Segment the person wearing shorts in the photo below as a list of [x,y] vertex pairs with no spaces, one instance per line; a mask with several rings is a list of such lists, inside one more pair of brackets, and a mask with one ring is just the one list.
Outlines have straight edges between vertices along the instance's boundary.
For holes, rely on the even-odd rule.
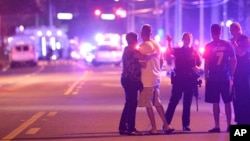
[[145,55],[156,53],[156,55],[149,60],[145,62],[143,62],[145,67],[141,67],[141,73],[142,71],[141,77],[143,88],[142,92],[139,95],[138,106],[141,107],[146,107],[147,113],[152,127],[150,131],[148,131],[152,134],[156,134],[158,133],[155,120],[153,106],[157,109],[157,111],[163,122],[163,129],[166,134],[170,134],[173,130],[167,122],[164,115],[164,109],[162,103],[161,105],[160,96],[160,89],[159,91],[161,77],[162,57],[160,46],[154,40],[150,39],[151,33],[151,26],[147,24],[144,24],[142,28],[141,33],[141,37],[143,41],[139,46],[139,52]]
[[232,95],[230,93],[230,82],[228,81],[219,81],[221,82],[215,81],[211,81],[207,80],[206,87],[206,92],[207,94],[205,96],[206,102],[211,103],[219,103],[220,101],[220,96],[225,104],[226,103],[233,101],[232,100]]
[[220,98],[221,96],[225,106],[225,112],[227,120],[227,130],[229,133],[231,121],[231,105],[232,97],[230,92],[233,81],[232,80],[235,70],[237,62],[235,52],[233,48],[231,43],[229,41],[223,40],[220,38],[222,30],[221,26],[218,24],[212,24],[211,29],[212,41],[206,44],[205,49],[203,56],[205,60],[205,66],[204,70],[205,76],[205,102],[214,104],[213,105],[213,114],[215,125],[211,130],[208,130],[208,132],[220,132],[220,125],[219,121],[220,107],[219,102],[220,104]]
[[160,93],[160,91],[158,87],[154,88],[150,87],[145,87],[141,93],[140,92],[139,99],[139,106],[142,107],[148,107],[157,106],[161,106]]

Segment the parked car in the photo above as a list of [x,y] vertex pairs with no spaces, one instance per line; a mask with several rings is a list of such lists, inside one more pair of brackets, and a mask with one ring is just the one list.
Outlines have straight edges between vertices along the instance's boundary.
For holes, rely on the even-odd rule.
[[122,55],[123,51],[121,47],[117,46],[107,45],[101,45],[99,46],[89,54],[88,55],[86,58],[87,61],[92,63],[94,66],[98,66],[104,64],[114,64],[116,66],[120,66],[122,61]]
[[38,60],[35,50],[34,46],[31,44],[18,44],[11,46],[11,47],[9,51],[10,66],[12,67],[16,67],[25,64],[32,66],[37,66]]

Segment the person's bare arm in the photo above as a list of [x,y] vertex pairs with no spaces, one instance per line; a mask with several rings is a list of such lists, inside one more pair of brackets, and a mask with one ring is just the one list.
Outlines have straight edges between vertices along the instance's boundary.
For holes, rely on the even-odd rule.
[[155,51],[153,53],[149,54],[143,54],[139,51],[135,51],[135,54],[134,55],[137,59],[142,60],[148,60],[152,58],[153,57],[157,56],[159,53]]
[[204,69],[204,70],[205,79],[206,81],[209,76],[208,63],[209,65],[209,59],[205,58]]
[[166,36],[167,44],[167,51],[171,54],[173,54],[172,43],[172,37],[169,35]]
[[236,56],[233,56],[231,59],[230,69],[231,75],[232,79],[236,68],[237,61]]

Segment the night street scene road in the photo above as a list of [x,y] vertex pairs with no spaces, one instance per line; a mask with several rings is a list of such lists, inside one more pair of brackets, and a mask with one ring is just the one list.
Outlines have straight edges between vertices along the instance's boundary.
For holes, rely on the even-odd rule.
[[[215,23],[222,27],[221,38],[228,41],[232,38],[229,27],[234,21],[240,23],[244,35],[250,37],[250,0],[114,0],[0,0],[0,122],[0,141],[137,141],[164,141],[168,140],[177,141],[234,141],[234,139],[245,141],[242,136],[249,136],[250,130],[248,125],[246,130],[235,127],[229,132],[224,104],[221,98],[219,106],[221,110],[219,116],[220,132],[211,133],[207,131],[214,127],[213,105],[205,102],[205,89],[204,58],[198,71],[200,84],[197,95],[193,97],[191,107],[190,131],[184,131],[182,121],[183,99],[180,100],[175,110],[171,125],[175,130],[170,134],[165,134],[161,118],[154,108],[157,130],[157,134],[150,134],[151,125],[145,107],[137,107],[135,128],[142,134],[137,135],[119,134],[119,124],[125,101],[125,95],[121,80],[121,76],[123,69],[123,53],[127,44],[125,34],[132,31],[138,34],[138,44],[142,43],[141,28],[145,23],[152,26],[152,38],[159,44],[164,60],[161,70],[160,97],[165,112],[170,101],[172,85],[171,80],[171,73],[174,69],[174,57],[168,54],[168,48],[167,35],[171,35],[173,48],[178,48],[182,46],[182,37],[184,32],[191,32],[193,37],[192,46],[198,51],[199,55],[203,56],[206,44],[212,40],[210,26]],[[235,112],[232,103],[232,125],[236,125],[235,118]]]

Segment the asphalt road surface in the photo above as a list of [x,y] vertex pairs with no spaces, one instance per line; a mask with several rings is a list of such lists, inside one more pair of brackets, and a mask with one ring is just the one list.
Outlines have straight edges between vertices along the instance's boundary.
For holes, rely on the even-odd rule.
[[[212,105],[204,102],[204,85],[199,90],[199,97],[198,101],[199,107],[198,112],[194,98],[192,107],[190,132],[183,132],[181,124],[182,101],[180,101],[175,113],[172,125],[175,129],[174,133],[170,135],[158,134],[160,135],[152,135],[146,134],[142,136],[120,136],[118,133],[118,125],[124,102],[124,95],[120,83],[120,79],[121,67],[116,67],[107,65],[96,67],[86,65],[81,62],[77,62],[66,60],[60,60],[49,62],[40,62],[38,67],[30,67],[10,68],[0,72],[0,140],[3,141],[101,141],[189,141],[229,141],[229,133],[226,132],[226,119],[223,104],[221,104],[220,124],[222,133],[208,133],[207,131],[213,127]],[[145,133],[151,128],[144,108],[138,108],[136,120],[136,128]],[[164,107],[166,109],[170,95],[171,87],[169,77],[166,76],[166,72],[163,70],[162,75],[161,94]],[[162,122],[156,112],[157,127],[161,133]]]

